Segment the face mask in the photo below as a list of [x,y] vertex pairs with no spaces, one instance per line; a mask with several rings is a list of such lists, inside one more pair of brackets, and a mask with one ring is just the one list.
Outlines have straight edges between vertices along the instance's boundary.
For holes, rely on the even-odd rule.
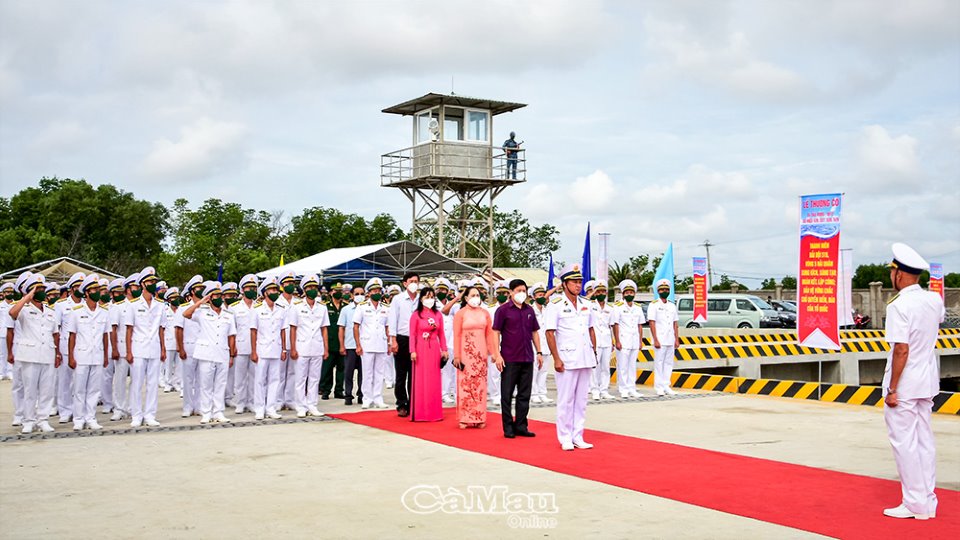
[[634,300],[635,296],[633,295],[626,295],[623,297],[625,301],[630,302],[631,302]]
[[130,292],[131,296],[135,299],[139,298],[142,294],[142,290],[137,289],[135,290],[131,290]]
[[174,307],[178,307],[179,306],[181,302],[179,298],[177,298],[169,300],[169,304]]
[[413,294],[417,292],[419,285],[418,283],[410,283],[406,286],[406,290],[411,294]]
[[56,296],[52,296],[45,299],[47,300],[48,305],[52,306],[57,303],[58,298]]
[[89,293],[88,292],[87,296],[91,301],[97,302],[99,301],[101,296],[99,291],[93,291]]
[[145,286],[145,288],[150,294],[154,294],[156,290],[156,285],[154,282],[153,284],[149,284]]
[[343,298],[343,294],[340,292],[334,292],[332,295],[333,298],[339,300]]
[[238,297],[234,295],[230,295],[228,296],[224,296],[224,299],[227,304],[231,304],[236,301]]
[[467,302],[470,306],[475,307],[479,307],[482,301],[480,297],[470,297]]
[[527,293],[523,292],[517,292],[519,293],[514,294],[514,301],[519,304],[523,304],[526,301],[527,297]]
[[4,299],[8,301],[12,301],[15,300],[15,294],[6,294],[4,297]]
[[314,289],[310,289],[305,291],[306,296],[310,299],[316,299],[318,295],[319,291],[318,291]]
[[447,296],[448,296],[447,293],[444,293],[440,292],[436,294],[436,299],[440,301],[442,301],[446,300]]
[[120,294],[114,294],[112,297],[113,301],[118,303],[124,300],[124,295]]
[[42,290],[35,292],[33,298],[35,301],[42,302],[47,298],[46,292],[45,290]]
[[211,303],[214,307],[219,308],[222,306],[224,301],[223,298],[211,298]]
[[607,296],[606,294],[598,294],[594,296],[594,299],[598,301],[605,300],[606,300]]
[[161,299],[162,300],[165,298],[166,294],[165,290],[164,292],[157,293],[157,298]]
[[252,300],[256,299],[257,295],[256,291],[252,290],[247,290],[243,292],[245,298]]
[[283,287],[283,291],[288,294],[293,294],[295,290],[295,285],[290,284],[292,285],[287,285]]
[[81,292],[79,288],[72,291],[73,296],[78,299],[82,299],[83,295],[82,290]]
[[538,297],[540,298],[536,298],[536,303],[540,305],[545,305],[547,302],[547,298],[545,297]]
[[192,293],[194,297],[198,299],[202,299],[204,295],[203,294],[203,289],[201,288],[197,288]]
[[659,298],[663,299],[667,299],[669,296],[669,290],[665,290],[667,291],[658,291]]
[[421,302],[421,303],[425,308],[429,309],[433,309],[433,308],[435,304],[435,299],[433,298],[424,298]]
[[486,297],[486,294],[484,293],[480,293],[479,299],[480,297],[481,301],[485,301]]
[[382,295],[381,293],[373,293],[375,294],[371,294],[370,299],[376,302],[381,301]]
[[498,303],[505,303],[509,297],[505,294],[498,294],[496,297]]
[[272,302],[276,302],[280,296],[278,292],[267,293],[267,298]]

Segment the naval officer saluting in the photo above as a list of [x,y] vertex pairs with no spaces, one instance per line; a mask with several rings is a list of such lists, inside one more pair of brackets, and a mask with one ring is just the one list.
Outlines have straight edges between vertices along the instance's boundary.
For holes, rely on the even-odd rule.
[[899,506],[884,510],[884,515],[896,518],[926,519],[935,517],[938,502],[935,493],[935,445],[931,422],[933,399],[939,392],[939,363],[935,351],[939,325],[944,320],[945,312],[943,301],[938,294],[923,290],[918,284],[920,272],[929,268],[929,264],[915,251],[905,244],[896,243],[892,246],[894,258],[890,265],[891,282],[898,293],[887,305],[885,323],[886,340],[890,347],[883,383],[885,398],[884,416],[902,487],[902,500]]

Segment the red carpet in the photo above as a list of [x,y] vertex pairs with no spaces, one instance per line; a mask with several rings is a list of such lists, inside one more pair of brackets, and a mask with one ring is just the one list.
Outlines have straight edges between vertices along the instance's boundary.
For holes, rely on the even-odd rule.
[[454,447],[698,506],[838,538],[957,538],[960,533],[960,491],[938,489],[939,506],[936,519],[924,521],[899,520],[882,516],[882,509],[896,504],[901,499],[899,482],[707,450],[603,432],[587,430],[585,439],[597,446],[593,449],[563,452],[557,443],[554,424],[530,420],[530,429],[538,434],[536,438],[507,440],[502,437],[499,415],[490,412],[485,430],[461,430],[457,428],[454,409],[445,409],[445,422],[415,423],[397,417],[394,411],[351,413],[331,415],[343,420]]

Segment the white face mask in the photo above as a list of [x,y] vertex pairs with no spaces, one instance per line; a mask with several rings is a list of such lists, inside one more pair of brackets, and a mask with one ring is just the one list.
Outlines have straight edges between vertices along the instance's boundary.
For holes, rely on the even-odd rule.
[[479,296],[475,296],[468,299],[467,302],[470,306],[475,307],[479,307],[481,303],[481,300]]
[[411,283],[407,285],[406,290],[411,294],[413,294],[417,292],[419,288],[419,284],[417,283]]
[[514,298],[515,302],[519,304],[522,304],[526,301],[527,297],[527,293],[523,292],[519,292],[515,294],[514,293]]
[[357,295],[353,297],[353,302],[357,304],[361,303],[363,301],[364,297],[361,295]]
[[433,308],[435,304],[435,299],[433,298],[424,298],[421,302],[421,303],[425,308],[429,309],[433,309]]

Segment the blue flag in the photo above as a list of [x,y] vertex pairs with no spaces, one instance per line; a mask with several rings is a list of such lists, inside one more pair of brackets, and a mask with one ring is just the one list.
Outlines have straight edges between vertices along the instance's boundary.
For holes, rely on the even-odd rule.
[[217,277],[217,281],[221,283],[223,282],[223,262],[221,261],[219,265]]
[[[586,234],[581,266],[581,271],[584,283],[592,279],[591,270],[591,261],[590,238],[590,224],[589,221]],[[581,290],[581,296],[585,296],[585,290]]]
[[553,258],[551,252],[549,259],[548,280],[546,290],[553,288],[555,276],[554,263]]
[[673,248],[672,243],[670,243],[662,258],[656,270],[653,286],[656,294],[656,285],[659,280],[664,279],[668,280],[670,284],[670,294],[668,298],[671,302],[675,301],[674,269],[673,252]]

